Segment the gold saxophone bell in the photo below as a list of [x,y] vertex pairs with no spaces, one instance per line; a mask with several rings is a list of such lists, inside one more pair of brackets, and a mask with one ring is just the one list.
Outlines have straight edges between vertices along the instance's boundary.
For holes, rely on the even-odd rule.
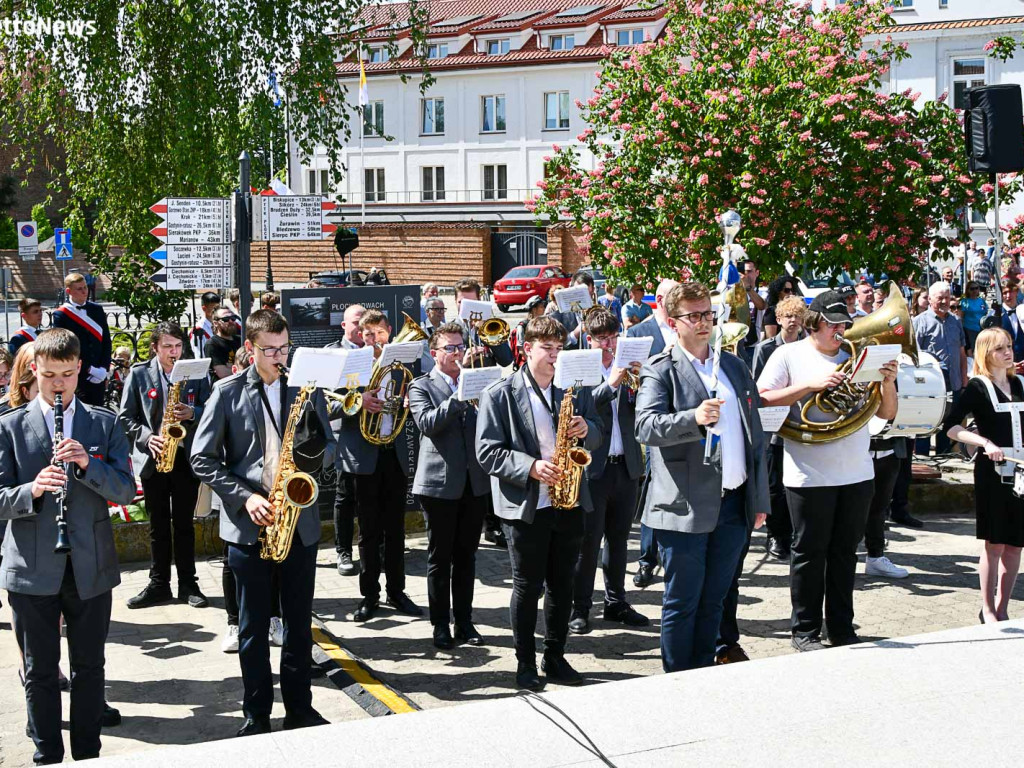
[[487,320],[482,322],[478,328],[478,337],[482,344],[489,347],[497,346],[507,341],[510,336],[510,328],[507,322],[500,318],[492,317]]
[[553,461],[562,472],[561,478],[556,485],[550,486],[550,498],[555,508],[565,510],[575,508],[578,504],[584,468],[592,462],[591,452],[578,444],[578,438],[568,436],[568,429],[574,415],[573,394],[573,387],[568,387],[564,393],[560,409]]
[[171,385],[168,390],[167,400],[163,415],[160,435],[164,440],[164,445],[155,462],[155,470],[159,473],[170,473],[173,469],[176,459],[177,452],[186,435],[186,430],[176,418],[174,414],[175,406],[180,403],[180,396],[184,382],[180,381]]

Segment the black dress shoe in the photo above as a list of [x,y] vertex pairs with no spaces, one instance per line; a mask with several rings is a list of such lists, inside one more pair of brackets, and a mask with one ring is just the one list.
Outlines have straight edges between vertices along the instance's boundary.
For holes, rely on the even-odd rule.
[[454,640],[458,642],[473,646],[482,646],[484,643],[483,638],[472,623],[457,624],[455,626]]
[[116,727],[122,724],[122,717],[120,711],[112,707],[106,702],[104,702],[104,710],[101,719],[101,727],[106,728]]
[[606,605],[604,609],[603,617],[605,621],[621,623],[628,626],[639,627],[650,625],[649,619],[627,604],[620,604],[611,606]]
[[890,517],[890,521],[895,524],[913,528],[920,529],[924,527],[924,522],[908,514]]
[[373,617],[379,607],[379,600],[372,600],[368,598],[364,598],[360,603],[353,615],[353,620],[360,622],[367,621]]
[[507,541],[502,530],[498,529],[484,531],[484,540],[495,546],[507,549]]
[[863,641],[854,633],[838,637],[829,637],[830,647],[839,647],[858,644]]
[[820,650],[825,648],[819,637],[813,636],[808,637],[802,636],[793,636],[791,640],[791,644],[797,651],[806,652]]
[[634,585],[642,589],[647,587],[653,582],[655,566],[650,565],[646,563],[638,563],[638,569],[633,579]]
[[574,634],[581,635],[588,634],[591,630],[589,622],[589,618],[586,613],[579,611],[573,611],[568,626],[569,631]]
[[311,708],[308,711],[300,713],[286,713],[283,724],[284,730],[291,730],[326,725],[330,723],[315,710]]
[[423,616],[423,610],[412,601],[404,592],[394,594],[388,593],[386,599],[386,603],[400,613],[411,616]]
[[246,719],[242,727],[236,733],[236,737],[242,737],[268,733],[271,733],[270,717],[259,717],[257,718],[251,717]]
[[791,554],[790,548],[786,546],[783,542],[773,537],[769,536],[766,543],[766,551],[769,556],[776,560],[789,562]]
[[538,674],[537,668],[532,666],[527,666],[520,662],[516,676],[516,683],[519,688],[537,692],[543,690],[545,686],[545,682],[541,680]]
[[541,668],[549,681],[553,681],[563,685],[572,686],[581,685],[584,681],[583,676],[579,673],[565,660],[564,656],[552,657],[545,656],[542,661]]
[[137,595],[129,599],[126,604],[129,609],[138,609],[150,607],[172,601],[173,597],[170,587],[149,584]]
[[436,625],[433,629],[433,645],[440,650],[448,650],[454,647],[455,643],[450,631],[448,625]]
[[188,584],[184,585],[179,585],[178,594],[178,602],[187,602],[190,607],[197,608],[204,608],[209,606],[209,602],[206,596],[202,593],[197,584]]

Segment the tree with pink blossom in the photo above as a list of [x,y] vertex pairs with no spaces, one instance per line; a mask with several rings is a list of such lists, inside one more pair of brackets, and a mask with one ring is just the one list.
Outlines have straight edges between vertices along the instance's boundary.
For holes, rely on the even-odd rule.
[[[878,32],[894,23],[882,2],[847,3],[815,14],[810,3],[795,4],[789,0],[668,0],[668,26],[659,39],[634,48],[610,50],[593,97],[579,106],[589,126],[578,138],[596,157],[596,168],[586,168],[574,147],[556,148],[532,206],[539,218],[571,221],[582,230],[592,261],[623,282],[680,276],[711,280],[720,265],[721,236],[714,218],[727,208],[737,209],[744,221],[739,240],[765,273],[781,273],[787,259],[828,275],[843,269],[907,276],[920,267],[920,256],[947,256],[962,236],[962,211],[968,206],[983,212],[991,205],[990,194],[980,191],[984,178],[968,175],[961,116],[942,99],[922,103],[911,91],[887,94],[883,85],[891,64],[907,57],[906,49]],[[1003,200],[1011,200],[1020,182],[1008,178],[1000,189]]]

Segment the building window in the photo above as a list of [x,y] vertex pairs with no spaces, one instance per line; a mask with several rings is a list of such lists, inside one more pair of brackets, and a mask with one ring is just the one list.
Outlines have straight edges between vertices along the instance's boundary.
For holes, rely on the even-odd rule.
[[947,9],[948,7],[948,0],[939,0],[939,8],[942,9]]
[[389,50],[385,47],[371,47],[369,50],[369,59],[370,63],[381,63],[389,61],[390,57]]
[[364,191],[366,202],[385,202],[385,172],[383,168],[369,168],[364,170]]
[[507,177],[507,165],[483,165],[483,200],[504,200],[508,198]]
[[982,56],[975,58],[954,58],[952,63],[953,107],[961,110],[965,108],[966,102],[965,94],[968,88],[985,86],[985,60]]
[[644,31],[641,27],[636,29],[625,29],[616,31],[616,42],[618,46],[624,46],[640,44],[644,41]]
[[426,135],[437,135],[444,134],[444,98],[427,98],[422,100],[422,109],[421,134]]
[[567,34],[563,35],[551,35],[549,39],[549,46],[550,50],[571,50],[575,47],[573,34]]
[[427,46],[427,52],[426,59],[438,59],[448,57],[448,43],[442,43],[440,44],[431,44]]
[[373,101],[363,106],[363,137],[380,137],[384,135],[384,101]]
[[441,201],[445,200],[444,166],[430,167],[424,166],[422,169],[422,185],[421,198],[423,202]]
[[306,194],[313,194],[328,195],[330,190],[329,185],[329,171],[326,169],[306,169]]
[[569,129],[569,91],[560,91],[558,92],[549,92],[544,94],[544,113],[545,117],[544,128],[548,130]]
[[510,39],[492,40],[486,41],[486,51],[487,55],[498,55],[510,53]]
[[506,128],[505,105],[505,96],[500,95],[482,97],[482,123],[481,132],[485,133],[496,132],[504,132]]

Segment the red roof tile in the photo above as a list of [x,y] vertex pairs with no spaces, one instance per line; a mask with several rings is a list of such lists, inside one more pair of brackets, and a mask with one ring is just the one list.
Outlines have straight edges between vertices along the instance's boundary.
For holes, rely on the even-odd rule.
[[910,32],[955,29],[965,29],[1003,25],[1024,23],[1024,16],[1014,16],[1010,17],[1001,17],[942,22],[929,22],[901,24],[884,28],[880,32],[887,34],[893,34],[903,32]]

